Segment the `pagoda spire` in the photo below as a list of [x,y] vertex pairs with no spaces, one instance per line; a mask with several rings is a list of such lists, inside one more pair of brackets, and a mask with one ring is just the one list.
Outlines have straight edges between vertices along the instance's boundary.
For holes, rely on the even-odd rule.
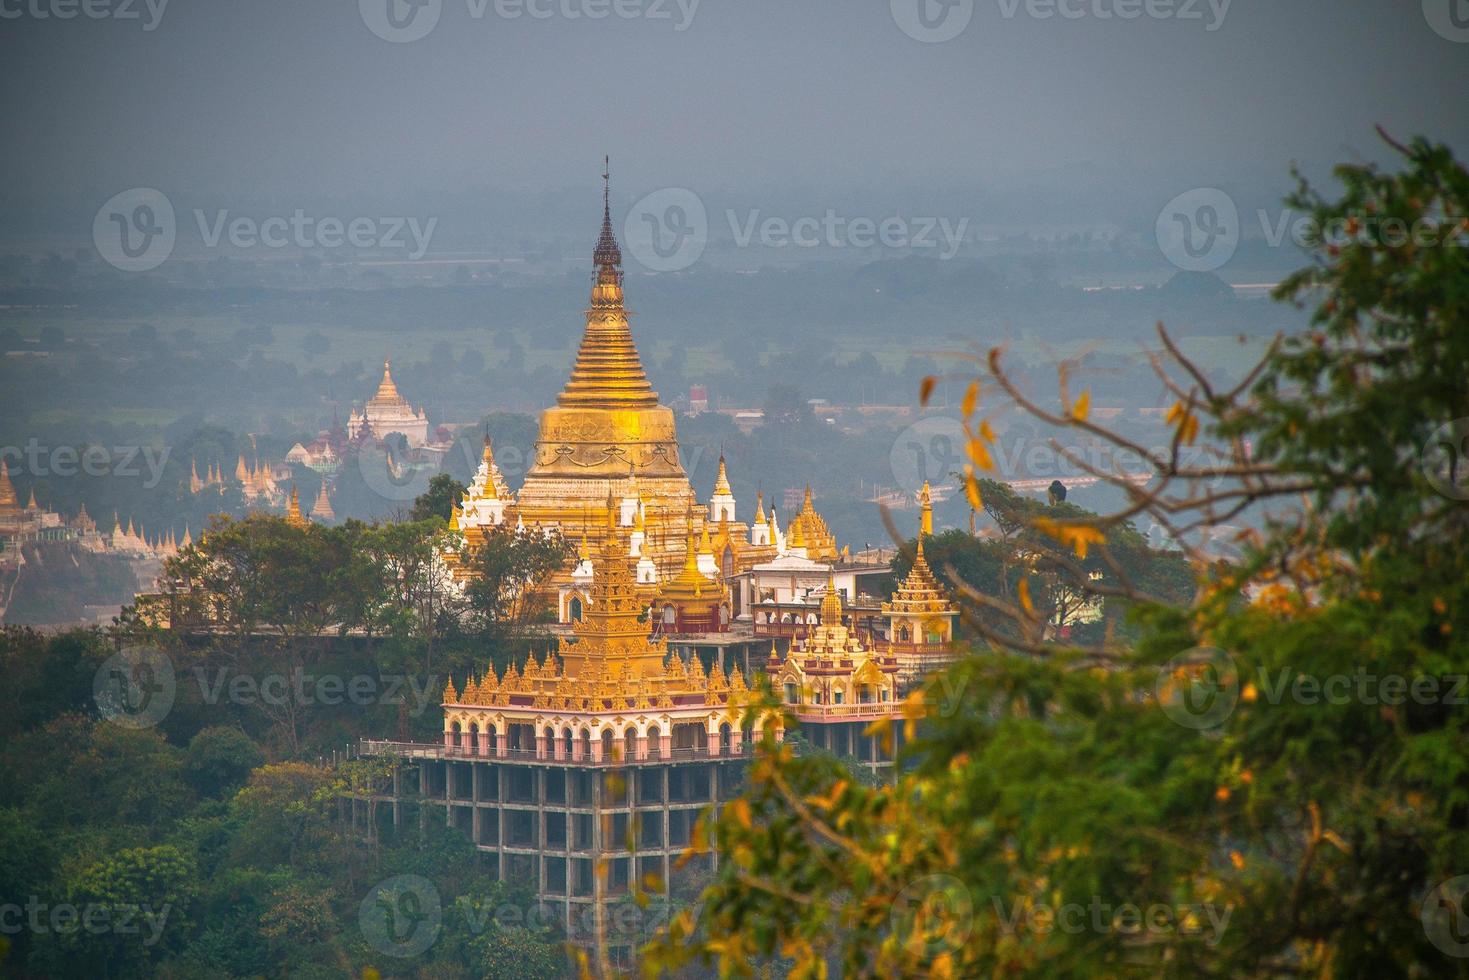
[[604,218],[593,256],[596,273],[585,331],[571,376],[558,399],[558,405],[569,407],[624,408],[652,409],[658,406],[658,398],[647,378],[632,338],[623,304],[621,253],[610,218],[610,178],[608,170],[604,168]]
[[919,499],[921,507],[921,518],[919,538],[919,546],[921,550],[923,535],[933,535],[933,521],[931,491],[929,482],[925,480],[919,495]]
[[9,477],[7,465],[3,457],[0,457],[0,510],[13,509],[19,505],[15,489]]
[[285,518],[286,522],[294,527],[305,527],[307,523],[301,511],[298,488],[292,483],[287,512]]
[[841,626],[842,608],[841,599],[834,582],[834,574],[829,571],[827,589],[821,605],[820,621],[822,626]]

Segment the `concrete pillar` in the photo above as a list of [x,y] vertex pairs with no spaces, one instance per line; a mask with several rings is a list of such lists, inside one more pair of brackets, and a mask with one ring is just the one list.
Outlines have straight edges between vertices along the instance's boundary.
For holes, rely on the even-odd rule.
[[707,733],[708,752],[710,756],[719,756],[721,752],[721,733],[719,728],[715,727]]
[[583,757],[583,743],[579,736],[573,736],[571,750],[571,759],[574,761],[580,761]]
[[635,740],[636,759],[640,761],[648,759],[648,740],[646,735],[638,735]]
[[482,757],[488,757],[489,753],[489,735],[488,731],[481,731],[478,735],[478,754]]
[[665,733],[660,735],[659,744],[659,755],[661,759],[670,759],[672,750],[672,740],[671,733]]
[[594,738],[591,742],[591,757],[593,762],[599,762],[603,760],[603,742],[601,738]]
[[742,750],[743,732],[741,728],[737,726],[733,726],[731,732],[729,742],[729,748],[730,754],[735,755],[740,754]]
[[496,739],[496,756],[504,759],[508,753],[508,734],[504,733],[497,733],[495,737]]
[[565,757],[565,749],[564,738],[559,735],[553,735],[552,740],[552,757],[556,760],[563,760]]
[[454,746],[455,733],[450,730],[444,730],[443,741],[445,752],[451,752]]

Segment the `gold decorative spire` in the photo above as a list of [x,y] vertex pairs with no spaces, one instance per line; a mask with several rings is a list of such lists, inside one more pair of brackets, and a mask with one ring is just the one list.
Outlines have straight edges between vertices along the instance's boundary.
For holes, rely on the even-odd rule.
[[391,375],[390,358],[385,358],[382,379],[371,402],[378,404],[391,403],[395,404],[407,402],[399,392]]
[[732,496],[732,492],[728,478],[725,457],[721,451],[718,463],[718,472],[714,491],[714,495]]
[[326,482],[324,479],[320,485],[319,492],[311,510],[311,515],[313,519],[323,522],[333,520],[335,516],[328,497]]
[[26,509],[30,511],[35,511],[39,510],[35,494],[34,486],[32,486],[30,490]]
[[623,303],[621,254],[610,219],[610,178],[608,169],[604,169],[604,221],[592,256],[597,270],[584,335],[571,376],[558,399],[558,404],[565,407],[628,408],[657,408],[658,399],[649,382],[632,339]]
[[921,506],[921,521],[919,539],[919,547],[921,556],[922,536],[933,534],[933,524],[931,490],[929,482],[925,480],[919,495],[919,499]]
[[243,454],[240,454],[238,461],[235,475],[235,479],[242,483],[248,482],[249,474]]
[[292,484],[285,521],[292,526],[300,528],[306,526],[307,522],[301,511],[298,488]]
[[8,467],[4,459],[0,456],[0,510],[15,509],[18,505],[17,495],[8,473]]
[[841,598],[836,588],[833,574],[829,572],[826,593],[822,601],[820,617],[821,624],[825,626],[835,626],[841,624],[842,610]]

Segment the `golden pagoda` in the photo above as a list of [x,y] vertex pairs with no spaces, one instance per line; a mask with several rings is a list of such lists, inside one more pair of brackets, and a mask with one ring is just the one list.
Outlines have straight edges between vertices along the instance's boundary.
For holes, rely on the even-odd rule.
[[590,601],[583,619],[574,626],[575,642],[563,646],[562,656],[528,657],[522,669],[513,664],[500,676],[492,669],[457,690],[451,679],[443,694],[445,748],[450,754],[601,761],[673,758],[676,751],[704,757],[739,752],[743,738],[738,715],[747,691],[738,671],[728,678],[718,669],[707,672],[696,658],[688,664],[668,654],[664,640],[650,639],[630,561],[618,530],[616,504],[609,496],[604,505]]
[[842,600],[830,573],[821,605],[820,623],[807,637],[797,640],[783,660],[773,647],[766,672],[797,718],[812,721],[871,719],[890,715],[895,710],[898,666],[895,657],[871,650],[859,633],[842,622]]
[[812,560],[829,562],[839,560],[841,553],[825,521],[814,508],[811,487],[807,485],[801,510],[792,520],[786,534],[793,547],[804,547],[806,557]]
[[953,627],[959,610],[941,588],[926,560],[924,546],[925,528],[932,528],[931,501],[926,483],[921,498],[922,512],[913,565],[891,600],[882,603],[882,615],[888,619],[888,636],[879,648],[896,656],[899,664],[901,684],[906,685],[927,671],[939,668],[953,660]]
[[375,394],[360,410],[354,409],[349,416],[348,429],[349,440],[368,435],[380,440],[393,433],[402,433],[410,447],[420,447],[428,442],[429,426],[426,414],[421,407],[415,408],[401,395],[392,377],[390,360],[385,357],[382,378]]
[[[683,555],[666,543],[684,538],[689,515],[699,510],[694,491],[681,464],[673,411],[660,403],[648,380],[633,340],[624,306],[621,255],[610,217],[608,174],[604,171],[604,212],[601,232],[593,253],[595,271],[584,333],[571,375],[554,405],[543,412],[533,460],[516,500],[517,517],[528,526],[556,526],[572,540],[587,529],[596,541],[606,532],[594,521],[590,526],[585,515],[598,512],[609,493],[621,501],[637,496],[651,505],[645,549],[663,576],[676,575]],[[620,523],[631,525],[630,511]],[[702,525],[701,512],[693,520]]]
[[326,481],[324,479],[320,485],[319,492],[312,506],[310,518],[321,523],[329,523],[335,519],[335,515],[330,503],[327,491]]
[[285,519],[288,524],[297,528],[304,528],[308,523],[301,510],[298,491],[297,487],[293,484],[290,492]]
[[[677,576],[659,586],[654,605],[660,632],[667,634],[687,634],[725,632],[729,627],[730,591],[717,575],[711,576],[699,567],[700,551],[696,547],[691,527],[686,537],[684,566]],[[707,544],[707,526],[704,537]]]
[[0,456],[0,513],[19,511],[18,497],[8,473],[8,467],[4,459]]

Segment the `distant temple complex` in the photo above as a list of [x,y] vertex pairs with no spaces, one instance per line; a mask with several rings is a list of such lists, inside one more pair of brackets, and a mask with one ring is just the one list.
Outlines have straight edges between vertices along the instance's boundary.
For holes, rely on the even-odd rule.
[[353,410],[348,421],[348,438],[352,440],[369,437],[381,440],[394,433],[403,435],[410,448],[417,448],[429,443],[429,424],[424,409],[413,406],[400,394],[392,377],[390,361],[384,360],[383,375],[376,393],[361,409]]
[[[660,404],[643,371],[624,309],[621,259],[606,194],[584,335],[569,378],[555,405],[543,412],[533,462],[518,492],[507,485],[486,438],[479,467],[449,523],[470,548],[500,532],[561,534],[577,551],[546,588],[555,600],[557,648],[500,671],[485,666],[444,689],[441,744],[365,741],[359,751],[397,760],[385,807],[358,798],[344,801],[355,823],[375,812],[385,832],[409,819],[441,819],[474,841],[490,874],[532,885],[543,905],[559,910],[575,942],[600,943],[625,962],[638,937],[607,932],[607,912],[649,874],[666,883],[713,868],[720,856],[710,850],[682,861],[700,814],[737,794],[753,742],[786,740],[783,716],[749,711],[752,687],[767,682],[800,726],[803,740],[882,774],[893,766],[894,744],[867,732],[872,722],[898,717],[904,691],[952,657],[954,603],[941,592],[923,555],[922,535],[932,529],[931,503],[925,486],[918,549],[912,569],[890,600],[882,598],[892,577],[887,563],[854,561],[817,511],[809,486],[786,530],[760,497],[748,522],[741,522],[723,456],[709,498],[701,502],[680,461],[673,411]],[[399,426],[413,423],[385,368],[384,383],[355,424],[377,426],[390,405]],[[452,572],[462,581],[471,571],[447,553]]]

